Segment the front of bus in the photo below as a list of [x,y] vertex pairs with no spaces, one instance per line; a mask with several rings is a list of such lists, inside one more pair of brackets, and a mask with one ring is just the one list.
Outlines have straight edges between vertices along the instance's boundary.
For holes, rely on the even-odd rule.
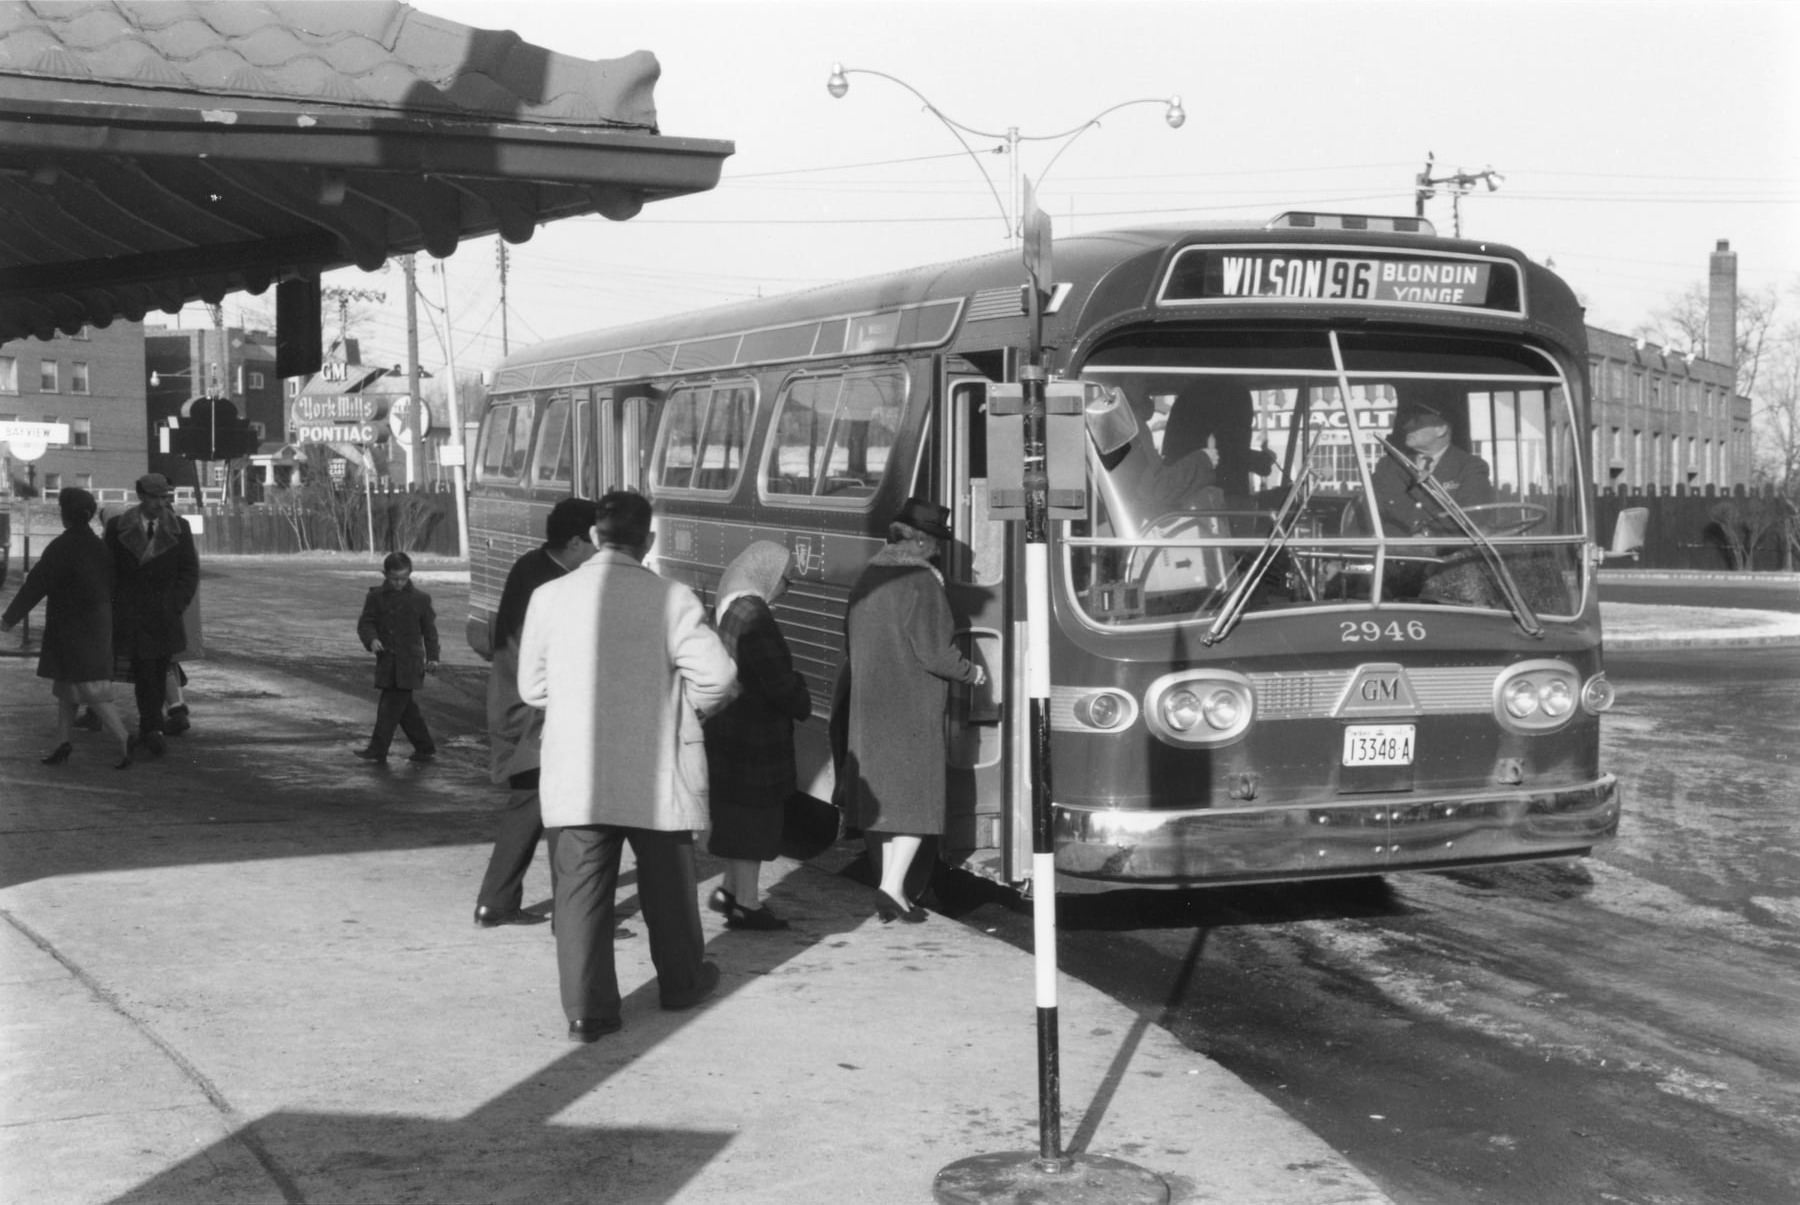
[[1510,249],[1384,231],[1277,226],[1257,233],[1196,233],[1097,289],[1089,311],[1117,313],[1085,330],[1065,369],[1085,384],[1089,471],[1086,518],[1059,526],[1052,715],[1057,870],[1075,885],[1180,884],[1322,877],[1579,855],[1617,830],[1617,784],[1599,769],[1599,716],[1612,700],[1602,669],[1585,458],[1585,341],[1580,309],[1564,284]]

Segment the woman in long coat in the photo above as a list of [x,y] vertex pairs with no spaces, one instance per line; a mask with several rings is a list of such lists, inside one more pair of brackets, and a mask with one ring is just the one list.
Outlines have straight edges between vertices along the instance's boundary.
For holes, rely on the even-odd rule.
[[884,923],[897,919],[917,924],[926,914],[905,895],[905,878],[924,836],[943,833],[946,807],[945,766],[947,750],[944,716],[950,682],[981,684],[985,671],[962,656],[953,644],[954,622],[940,574],[931,562],[951,533],[945,508],[909,498],[889,530],[889,542],[871,561],[851,592],[846,620],[850,674],[849,721],[841,787],[851,826],[863,829],[880,866],[877,911]]
[[64,531],[47,546],[0,620],[0,631],[10,630],[41,600],[48,600],[36,675],[51,680],[58,705],[59,745],[42,761],[53,765],[65,762],[72,753],[72,735],[78,704],[88,705],[120,747],[119,769],[129,767],[128,733],[113,703],[113,559],[90,525],[97,508],[93,494],[78,488],[65,488],[57,496]]
[[759,903],[759,868],[779,854],[784,805],[797,788],[793,725],[811,715],[811,697],[804,679],[794,668],[790,651],[769,607],[784,590],[791,553],[773,541],[755,541],[733,560],[719,580],[717,631],[737,664],[739,697],[704,723],[712,825],[708,852],[727,861],[723,886],[714,893],[709,906],[725,915],[728,929],[784,930],[789,924]]

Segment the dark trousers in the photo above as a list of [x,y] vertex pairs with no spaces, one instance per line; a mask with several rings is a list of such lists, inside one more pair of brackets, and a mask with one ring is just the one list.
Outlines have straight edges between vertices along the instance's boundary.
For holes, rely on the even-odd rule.
[[166,696],[166,678],[172,659],[168,655],[157,657],[132,657],[130,663],[136,708],[138,712],[138,730],[140,735],[163,732],[163,712]]
[[692,833],[601,825],[551,829],[555,927],[561,1000],[568,1019],[615,1020],[620,1017],[621,1002],[614,960],[615,900],[622,849],[629,842],[636,862],[638,895],[663,1004],[688,999],[698,988],[705,944],[697,905],[697,877]]
[[368,746],[372,751],[385,755],[389,749],[397,726],[402,730],[417,752],[435,752],[435,745],[411,690],[382,689],[379,697],[374,729]]
[[523,902],[524,879],[535,855],[540,838],[544,835],[536,769],[512,776],[510,783],[512,789],[508,807],[500,816],[497,835],[477,900],[477,905],[502,914],[518,910]]

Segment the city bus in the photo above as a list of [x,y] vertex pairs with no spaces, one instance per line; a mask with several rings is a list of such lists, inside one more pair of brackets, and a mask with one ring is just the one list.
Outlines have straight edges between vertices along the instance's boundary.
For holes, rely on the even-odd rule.
[[[720,572],[750,540],[778,540],[792,551],[791,587],[774,609],[816,703],[799,739],[803,778],[830,794],[827,713],[843,655],[846,598],[903,499],[918,495],[951,508],[955,536],[941,564],[963,651],[989,670],[985,685],[951,689],[945,774],[950,803],[943,858],[1006,885],[1028,884],[1032,855],[1025,642],[1049,641],[1050,788],[1059,892],[1313,879],[1582,856],[1617,832],[1620,790],[1599,764],[1599,718],[1613,699],[1602,665],[1583,311],[1566,283],[1512,247],[1439,237],[1425,219],[1290,212],[1263,223],[1123,229],[1062,238],[1036,308],[1051,389],[1077,398],[1079,442],[1050,532],[1051,614],[1036,626],[1025,615],[1023,534],[990,514],[989,421],[988,400],[1019,377],[1033,318],[1017,253],[999,253],[561,339],[509,355],[496,370],[472,466],[470,643],[482,654],[507,567],[541,539],[543,516],[558,497],[634,488],[655,502],[657,570],[688,583],[710,604]],[[1417,466],[1402,438],[1417,412],[1430,416],[1486,478],[1461,490]],[[1432,524],[1406,522],[1384,504],[1396,478]]]

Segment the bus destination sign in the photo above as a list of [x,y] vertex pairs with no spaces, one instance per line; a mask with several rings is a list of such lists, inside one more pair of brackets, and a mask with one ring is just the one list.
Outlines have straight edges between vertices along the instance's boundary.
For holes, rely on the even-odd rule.
[[1185,249],[1173,263],[1160,299],[1163,304],[1236,301],[1309,301],[1485,309],[1521,313],[1516,268],[1502,261],[1392,254],[1357,254],[1306,248],[1254,248],[1225,250],[1199,247]]

